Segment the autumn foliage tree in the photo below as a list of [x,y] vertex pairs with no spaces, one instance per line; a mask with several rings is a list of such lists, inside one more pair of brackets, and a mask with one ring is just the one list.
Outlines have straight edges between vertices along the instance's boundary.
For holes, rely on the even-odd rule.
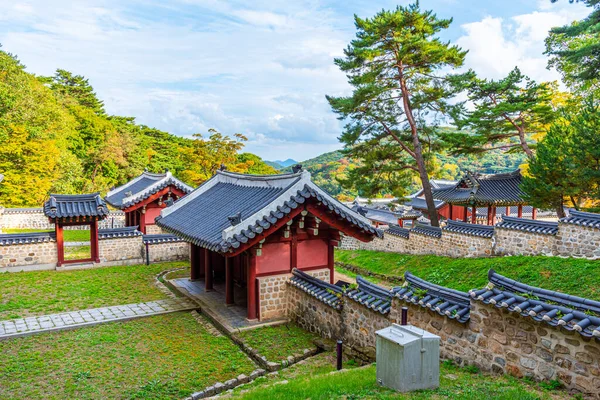
[[348,76],[348,80],[353,89],[352,95],[339,97],[326,96],[332,108],[347,123],[340,140],[345,146],[347,155],[360,160],[360,166],[350,173],[353,182],[368,194],[385,189],[384,185],[395,193],[414,174],[418,174],[422,184],[432,225],[439,225],[428,176],[428,155],[437,147],[436,124],[437,117],[449,111],[448,100],[454,95],[453,88],[445,71],[462,66],[466,52],[455,46],[440,40],[436,35],[451,25],[452,19],[440,19],[431,11],[422,11],[417,3],[405,7],[400,5],[394,10],[380,12],[372,18],[363,19],[355,16],[356,37],[344,51],[346,57],[336,59],[335,63]]

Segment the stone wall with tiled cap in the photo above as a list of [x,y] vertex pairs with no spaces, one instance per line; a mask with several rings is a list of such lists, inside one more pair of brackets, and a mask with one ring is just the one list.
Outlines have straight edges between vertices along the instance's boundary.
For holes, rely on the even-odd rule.
[[[260,277],[257,278],[258,284],[259,308],[259,315],[261,320],[265,320],[284,317],[287,315],[287,308],[288,302],[286,297],[287,283],[292,275],[291,273],[277,275]],[[306,271],[305,272],[314,277],[329,282],[329,277],[330,273],[329,268]]]
[[376,238],[366,244],[348,236],[343,237],[339,248],[345,250],[370,250],[420,255],[430,254],[453,257],[479,257],[517,255],[537,255],[600,259],[600,214],[576,212],[575,216],[567,217],[558,222],[531,220],[508,217],[493,228],[493,235],[477,233],[478,226],[460,222],[460,229],[443,228],[440,238],[413,231],[407,231],[405,236],[395,235],[386,230],[382,239]]
[[[44,214],[42,208],[4,208],[0,207],[0,233],[9,229],[27,229],[54,230],[54,224],[51,224],[48,219]],[[102,229],[116,228],[125,226],[125,214],[121,211],[111,211],[107,218],[99,222],[99,228]],[[68,227],[75,230],[89,229],[88,226],[75,227]]]
[[141,234],[136,236],[128,237],[118,237],[99,240],[99,256],[102,263],[135,264],[143,263],[142,240]]
[[[408,307],[408,323],[441,336],[440,350],[442,358],[451,359],[460,365],[474,365],[486,372],[512,375],[520,378],[527,377],[540,381],[557,380],[570,391],[584,393],[594,398],[600,398],[600,337],[596,337],[544,321],[538,321],[533,318],[471,297],[469,319],[464,322],[443,313],[437,312],[423,304],[416,303],[394,296],[388,313],[377,312],[346,294],[341,296],[341,306],[333,306],[304,290],[296,283],[287,287],[288,316],[305,329],[330,339],[343,339],[346,346],[353,347],[356,353],[367,358],[375,358],[376,331],[393,323],[400,323],[402,306]],[[492,289],[481,289],[476,292],[481,293]],[[396,287],[391,293],[400,292]],[[314,293],[320,292],[313,288]]]
[[4,246],[0,246],[0,272],[17,272],[25,270],[35,270],[54,269],[58,260],[56,241],[53,239],[50,241],[35,243],[10,245]]

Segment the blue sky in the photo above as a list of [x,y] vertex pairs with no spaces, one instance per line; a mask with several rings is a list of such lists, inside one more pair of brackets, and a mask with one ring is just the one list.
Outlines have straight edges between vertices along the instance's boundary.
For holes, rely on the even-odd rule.
[[[337,95],[350,93],[344,76],[332,63],[354,36],[353,15],[371,16],[383,8],[388,9],[407,2],[347,0],[343,1],[297,0],[291,1],[149,0],[28,0],[0,0],[0,42],[5,50],[18,55],[29,71],[37,74],[50,75],[59,67],[88,77],[110,113],[137,117],[137,121],[182,136],[205,132],[212,127],[226,134],[242,133],[249,137],[246,149],[268,159],[306,159],[341,147],[337,141],[343,127],[325,101],[325,94]],[[517,65],[526,73],[537,80],[556,80],[559,75],[546,69],[543,41],[549,28],[584,17],[589,12],[581,5],[562,0],[554,4],[547,0],[421,0],[421,7],[434,10],[440,17],[454,17],[454,23],[442,36],[470,50],[465,63],[483,77],[500,78]]]

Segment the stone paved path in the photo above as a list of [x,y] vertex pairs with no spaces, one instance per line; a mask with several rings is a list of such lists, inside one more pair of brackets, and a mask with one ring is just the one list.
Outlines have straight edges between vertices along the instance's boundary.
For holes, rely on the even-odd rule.
[[185,298],[175,298],[132,304],[89,309],[42,316],[0,321],[0,340],[39,333],[94,325],[104,323],[157,315],[180,311],[197,309],[198,305]]

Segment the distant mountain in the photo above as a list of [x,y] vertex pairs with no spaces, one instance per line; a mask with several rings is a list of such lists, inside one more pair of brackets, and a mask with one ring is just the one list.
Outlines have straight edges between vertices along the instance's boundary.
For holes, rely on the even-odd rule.
[[298,161],[292,159],[288,159],[283,161],[281,160],[270,161],[262,160],[268,165],[269,165],[278,170],[281,170],[287,167],[289,167],[293,165],[298,164]]
[[[456,180],[461,178],[465,172],[470,171],[482,173],[500,173],[513,171],[527,161],[524,154],[505,153],[499,150],[495,150],[479,156],[472,155],[456,157],[445,153],[437,154],[438,168],[434,177],[436,179]],[[357,195],[356,191],[343,188],[336,178],[346,178],[347,170],[356,165],[356,161],[345,157],[340,150],[322,154],[314,158],[300,162],[305,169],[309,171],[314,182],[332,195],[343,201],[349,201]],[[413,187],[409,188],[409,192],[414,192],[420,188],[420,182],[416,179]],[[291,167],[283,168],[281,172],[291,172]]]

